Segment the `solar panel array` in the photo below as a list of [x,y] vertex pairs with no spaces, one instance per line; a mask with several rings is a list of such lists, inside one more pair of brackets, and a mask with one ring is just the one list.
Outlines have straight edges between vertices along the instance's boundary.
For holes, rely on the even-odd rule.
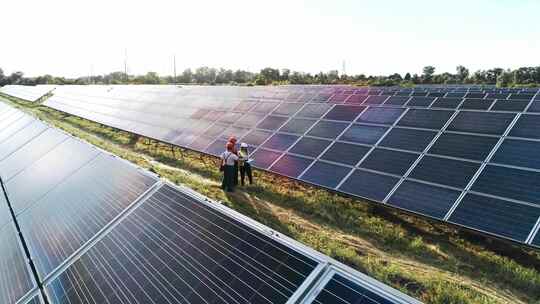
[[117,128],[197,151],[217,155],[223,151],[228,138],[233,135],[250,145],[255,167],[354,196],[359,197],[525,244],[538,245],[537,233],[540,223],[540,163],[535,156],[540,152],[540,133],[536,130],[540,123],[540,95],[537,89],[507,89],[466,87],[404,89],[400,88],[367,89],[341,86],[223,87],[216,87],[74,86],[56,88],[55,95],[44,103],[49,107]]
[[[208,200],[196,193],[161,181],[154,175],[55,129],[15,109],[0,103],[0,173],[2,189],[0,199],[0,302],[5,303],[44,303],[41,294],[50,303],[305,303],[305,295],[322,278],[324,269],[334,267],[360,281],[372,280],[243,216]],[[398,303],[420,303],[376,281],[369,291]]]
[[8,85],[0,88],[0,93],[1,93],[22,99],[28,101],[34,102],[46,95],[53,90],[57,86],[53,85],[39,85],[35,86],[17,85]]

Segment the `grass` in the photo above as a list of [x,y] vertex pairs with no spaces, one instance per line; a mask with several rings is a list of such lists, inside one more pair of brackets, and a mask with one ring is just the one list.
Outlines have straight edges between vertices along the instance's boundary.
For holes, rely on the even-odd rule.
[[232,194],[224,193],[219,187],[220,175],[214,158],[178,148],[173,151],[170,146],[69,115],[41,106],[10,99],[8,102],[71,134],[146,168],[175,183],[187,186],[285,234],[379,280],[427,303],[540,303],[540,252],[504,241],[491,239],[447,225],[335,194],[321,189],[259,171],[254,172],[256,185],[244,187]]

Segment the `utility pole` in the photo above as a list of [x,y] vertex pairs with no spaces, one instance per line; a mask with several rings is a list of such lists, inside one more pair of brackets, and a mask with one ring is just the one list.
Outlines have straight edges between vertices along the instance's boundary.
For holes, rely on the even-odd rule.
[[88,84],[92,84],[93,82],[92,77],[93,79],[93,64],[91,64],[90,69],[90,74]]
[[346,75],[346,62],[347,61],[343,60],[342,65],[342,75]]
[[176,85],[177,81],[176,68],[176,64],[175,55],[173,55],[173,60],[174,76],[174,81],[173,79],[174,85]]
[[127,47],[125,50],[124,70],[125,72],[125,81],[127,85],[128,83],[128,79],[127,62]]

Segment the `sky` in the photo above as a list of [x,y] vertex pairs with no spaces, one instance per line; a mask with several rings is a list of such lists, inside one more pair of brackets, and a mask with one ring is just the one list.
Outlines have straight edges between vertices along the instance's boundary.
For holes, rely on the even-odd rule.
[[265,67],[282,68],[313,73],[332,70],[342,71],[344,61],[346,74],[388,75],[394,73],[421,73],[423,66],[434,65],[438,72],[455,72],[456,65],[464,65],[472,71],[496,67],[509,68],[540,65],[540,0],[455,0],[451,1],[431,0],[272,0],[268,1],[250,0],[193,1],[171,0],[133,1],[71,0],[27,1],[4,1],[1,7],[0,22],[0,67],[7,73],[22,71],[28,76],[51,74],[55,76],[75,77],[101,74],[123,70],[126,51],[129,74],[143,74],[151,70],[163,75],[173,75],[173,57],[176,57],[177,71],[204,66],[257,71]]

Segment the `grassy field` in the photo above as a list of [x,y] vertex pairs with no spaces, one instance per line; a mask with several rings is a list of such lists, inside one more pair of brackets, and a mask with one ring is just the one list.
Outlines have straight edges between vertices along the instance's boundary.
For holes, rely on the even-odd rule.
[[31,113],[49,123],[91,143],[150,170],[175,183],[187,186],[240,212],[379,280],[427,303],[540,303],[540,252],[502,241],[491,239],[446,225],[357,200],[343,197],[320,189],[262,172],[255,172],[256,185],[239,188],[234,194],[224,193],[220,188],[220,176],[215,159],[197,153],[175,148],[174,153],[170,146],[69,115],[41,106],[4,98],[4,101]]

